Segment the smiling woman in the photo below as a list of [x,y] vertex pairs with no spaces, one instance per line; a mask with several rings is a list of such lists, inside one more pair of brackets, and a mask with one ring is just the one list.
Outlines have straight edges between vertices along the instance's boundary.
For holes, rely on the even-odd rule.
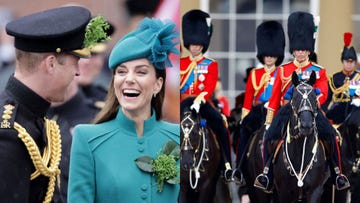
[[[179,54],[179,51],[175,48],[178,35],[174,30],[175,24],[170,22],[165,23],[156,19],[145,18],[140,24],[138,28],[125,36],[116,44],[111,52],[109,60],[109,66],[113,74],[104,108],[99,113],[95,119],[96,124],[88,125],[79,125],[74,130],[70,166],[69,189],[69,202],[177,202],[179,194],[179,185],[176,180],[173,184],[165,183],[141,167],[138,167],[139,162],[134,162],[140,157],[151,157],[147,160],[158,160],[157,155],[163,151],[163,146],[170,141],[179,146],[179,125],[162,121],[162,106],[165,94],[166,67],[172,66],[168,57],[171,52]],[[178,168],[179,162],[176,158],[170,168]],[[171,176],[175,177],[172,169]]]

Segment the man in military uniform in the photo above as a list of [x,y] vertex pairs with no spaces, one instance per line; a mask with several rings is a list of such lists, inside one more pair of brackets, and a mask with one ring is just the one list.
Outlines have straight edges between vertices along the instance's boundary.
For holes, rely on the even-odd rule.
[[0,95],[0,103],[2,118],[0,118],[0,177],[1,181],[0,188],[0,202],[24,203],[29,202],[33,203],[40,202],[62,202],[58,199],[53,199],[54,187],[57,192],[57,178],[60,174],[59,165],[61,157],[61,144],[59,128],[55,122],[46,118],[46,114],[51,102],[63,102],[68,86],[78,72],[78,61],[80,57],[90,57],[89,49],[83,49],[86,28],[91,16],[89,10],[76,6],[70,6],[48,10],[22,17],[6,24],[6,32],[15,38],[16,58],[16,65],[14,74],[9,79],[4,92]]
[[326,115],[334,124],[341,124],[345,119],[351,111],[352,105],[350,105],[352,97],[356,96],[354,97],[360,96],[360,93],[355,91],[360,88],[360,71],[355,70],[357,61],[357,55],[354,47],[350,46],[351,41],[352,37],[352,33],[344,33],[344,47],[341,55],[341,59],[343,66],[342,70],[338,72],[333,74],[329,79],[329,85],[330,89],[329,93],[328,101],[330,101]]
[[265,21],[257,27],[256,33],[257,57],[260,62],[265,66],[256,68],[251,71],[247,80],[245,94],[244,103],[242,107],[241,120],[241,135],[238,150],[236,164],[237,162],[237,169],[240,169],[240,162],[244,152],[246,144],[254,132],[259,129],[265,120],[266,112],[264,105],[270,98],[275,78],[277,74],[277,68],[282,62],[284,58],[285,39],[285,35],[281,24],[275,21]]
[[208,102],[203,103],[200,109],[201,116],[207,120],[209,126],[215,133],[218,137],[224,156],[224,175],[226,180],[230,180],[232,175],[230,150],[229,143],[229,133],[226,127],[225,127],[223,118],[219,112],[211,104],[211,97],[214,92],[218,78],[218,64],[215,60],[204,57],[203,54],[207,51],[210,41],[213,29],[209,14],[199,10],[190,10],[183,16],[182,23],[183,41],[185,47],[190,51],[190,56],[186,57],[180,59],[180,83],[181,101],[190,96],[204,95],[204,99]]
[[327,100],[328,90],[327,77],[325,68],[318,65],[309,60],[309,56],[314,50],[315,37],[314,32],[316,31],[313,16],[305,12],[293,12],[288,19],[288,34],[290,46],[290,52],[295,58],[292,62],[286,63],[278,68],[278,73],[275,79],[272,94],[269,101],[265,123],[265,134],[263,146],[264,169],[263,173],[258,176],[255,181],[254,186],[264,190],[266,192],[270,192],[272,180],[272,170],[271,161],[269,161],[268,140],[279,140],[281,133],[281,126],[284,125],[284,121],[288,115],[289,110],[282,108],[284,113],[280,112],[272,123],[273,117],[277,112],[280,106],[286,104],[291,98],[293,86],[291,82],[291,75],[295,70],[301,79],[308,80],[312,71],[315,71],[317,80],[314,85],[317,96],[319,107],[316,119],[316,123],[321,123],[325,125],[318,126],[319,138],[328,143],[334,148],[333,159],[330,163],[333,167],[330,167],[337,176],[334,178],[337,189],[344,189],[349,187],[349,183],[346,177],[342,174],[338,154],[338,150],[336,138],[336,133],[325,116],[320,109],[320,106]]
[[[94,45],[90,47],[91,57],[89,58],[80,58],[78,63],[79,69],[79,75],[76,75],[75,80],[71,82],[69,86],[63,102],[53,102],[48,112],[47,116],[57,121],[61,131],[62,151],[62,158],[60,164],[61,173],[60,176],[61,183],[60,192],[60,196],[63,202],[67,203],[67,194],[69,171],[70,152],[72,140],[72,129],[78,124],[86,124],[92,121],[103,106],[104,100],[106,96],[107,92],[102,86],[94,84],[94,81],[101,71],[104,60],[103,54],[107,47],[107,41],[105,38],[101,38]],[[109,24],[109,28],[105,29],[106,37],[110,36],[114,30],[113,26]]]
[[94,103],[92,99],[87,98],[84,94],[80,89],[76,81],[75,80],[70,83],[64,102],[58,103],[52,103],[50,108],[48,111],[47,116],[57,122],[60,128],[61,134],[62,152],[62,156],[60,164],[61,173],[60,176],[60,196],[63,203],[67,203],[67,193],[69,173],[70,154],[72,139],[72,132],[74,127],[79,124],[85,124],[89,123],[93,120],[100,109]]

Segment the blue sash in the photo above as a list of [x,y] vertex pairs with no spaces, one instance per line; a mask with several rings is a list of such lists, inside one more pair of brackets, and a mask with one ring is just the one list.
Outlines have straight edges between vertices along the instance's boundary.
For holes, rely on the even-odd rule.
[[[267,86],[262,93],[259,98],[258,101],[263,102],[267,102],[269,99],[272,93],[273,85],[274,82],[271,82],[271,79],[270,80],[270,81]],[[276,68],[274,75],[270,78],[273,78],[275,79],[276,78],[277,70]]]
[[[208,69],[208,67],[212,62],[212,60],[206,58],[200,62],[197,66],[198,70],[198,73],[196,77],[201,74],[203,73],[207,73]],[[184,86],[180,89],[180,93],[182,94],[186,92],[194,81],[195,81],[195,77],[194,70],[187,74],[190,74]]]

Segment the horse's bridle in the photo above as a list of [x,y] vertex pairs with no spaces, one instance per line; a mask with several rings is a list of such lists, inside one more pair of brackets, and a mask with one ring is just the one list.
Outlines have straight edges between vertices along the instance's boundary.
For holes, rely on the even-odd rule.
[[[184,139],[181,145],[181,150],[183,150],[185,151],[193,149],[193,146],[191,145],[190,134],[192,131],[194,127],[195,123],[190,117],[191,116],[191,112],[189,113],[187,113],[187,114],[183,120],[181,122],[181,130],[183,131],[184,135]],[[190,123],[190,125],[185,124],[186,121],[189,121]]]
[[[317,104],[318,103],[314,104],[310,101],[309,95],[314,91],[314,88],[310,85],[305,82],[301,81],[301,83],[295,87],[297,92],[302,96],[301,101],[300,99],[300,104],[297,106],[294,105],[294,101],[295,100],[291,99],[290,104],[292,109],[293,115],[296,121],[297,121],[297,126],[296,124],[295,129],[299,129],[300,127],[300,121],[298,118],[298,114],[299,114],[304,111],[309,111],[314,115],[313,118],[313,124],[315,127],[315,119],[317,115]],[[298,136],[295,136],[294,139],[298,138]]]
[[291,105],[294,111],[294,112],[299,113],[303,111],[307,110],[311,112],[315,115],[316,115],[316,109],[317,107],[312,105],[316,105],[317,104],[312,104],[309,98],[309,96],[314,89],[312,86],[302,81],[300,85],[298,85],[295,87],[297,91],[302,97],[301,101],[300,102],[299,108],[296,110],[295,106],[294,108],[293,100],[291,100]]
[[[199,128],[200,141],[202,137],[202,148],[200,157],[198,163],[196,163],[196,156],[195,154],[199,151],[200,145],[200,143],[197,147],[193,156],[194,161],[194,165],[192,169],[189,170],[189,179],[190,185],[194,190],[197,186],[197,184],[200,177],[200,168],[205,156],[205,151],[207,151],[206,146],[205,128],[205,124],[202,124],[202,122],[199,122],[200,130]],[[184,135],[184,139],[181,145],[181,150],[185,151],[192,150],[193,146],[191,145],[190,134],[195,126],[195,122],[190,118],[191,114],[191,112],[189,112],[181,122],[181,130],[183,131]],[[195,183],[193,183],[192,179],[192,175],[193,171],[195,174]],[[188,120],[192,124],[188,127],[185,123]]]
[[[312,157],[309,163],[304,167],[304,163],[305,149],[307,137],[305,137],[303,145],[303,150],[301,166],[298,174],[293,165],[290,159],[288,151],[288,142],[289,144],[291,139],[290,130],[290,126],[288,122],[287,126],[287,130],[286,128],[287,136],[284,144],[285,148],[284,153],[285,153],[286,159],[290,169],[290,174],[293,174],[298,180],[297,184],[300,189],[303,185],[303,182],[308,172],[312,167],[317,151],[318,142],[318,138],[315,120],[317,113],[317,104],[312,104],[309,97],[310,93],[314,90],[312,86],[304,82],[299,83],[301,84],[295,87],[297,91],[302,97],[298,109],[294,105],[293,98],[291,101],[291,105],[295,119],[297,120],[297,126],[294,127],[300,128],[300,121],[297,116],[303,111],[310,111],[314,115],[313,120],[315,142],[313,147],[311,151],[312,153]],[[300,137],[300,135],[296,136],[293,136],[293,139],[296,139]]]

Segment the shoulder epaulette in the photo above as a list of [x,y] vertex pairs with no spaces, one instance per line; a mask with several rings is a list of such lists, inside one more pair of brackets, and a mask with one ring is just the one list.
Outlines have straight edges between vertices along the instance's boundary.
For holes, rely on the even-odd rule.
[[207,57],[204,58],[212,61],[217,61],[215,59]]
[[0,127],[1,129],[8,128],[13,128],[15,120],[16,110],[17,110],[16,105],[10,104],[11,103],[6,103],[2,108],[2,115],[0,119]]
[[312,63],[312,65],[321,69],[323,69],[325,68],[315,63]]

